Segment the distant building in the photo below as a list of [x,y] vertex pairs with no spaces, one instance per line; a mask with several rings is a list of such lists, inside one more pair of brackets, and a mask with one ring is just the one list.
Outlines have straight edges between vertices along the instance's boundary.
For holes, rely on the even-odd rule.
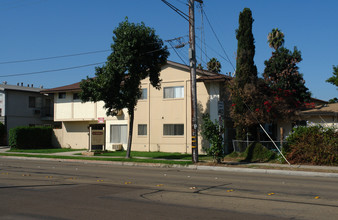
[[23,83],[16,85],[9,85],[5,82],[2,83],[4,84],[0,84],[0,121],[6,126],[7,134],[11,128],[19,126],[33,126],[51,124],[53,123],[53,97],[48,96],[40,93],[43,88],[34,88],[33,85],[24,86]]
[[[298,120],[294,121],[279,121],[278,126],[284,129],[284,138],[291,132],[293,127],[296,126],[319,125],[326,127],[333,127],[338,129],[338,103],[329,104],[325,101],[313,98],[312,99],[313,104],[314,102],[314,106],[308,108],[301,111],[297,114]],[[278,140],[282,137],[278,134]]]

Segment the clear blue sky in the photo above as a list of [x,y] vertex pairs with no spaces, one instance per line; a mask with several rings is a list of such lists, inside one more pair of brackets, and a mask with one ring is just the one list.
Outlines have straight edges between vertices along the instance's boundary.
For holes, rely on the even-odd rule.
[[[5,75],[27,73],[67,68],[97,63],[105,62],[109,51],[85,55],[29,62],[3,63],[5,62],[58,56],[105,50],[109,50],[112,42],[112,31],[127,16],[131,22],[137,23],[143,21],[146,25],[154,28],[159,36],[164,40],[185,36],[182,41],[187,43],[188,23],[160,0],[150,0],[144,1],[134,0],[58,0],[0,0],[0,26],[1,32],[0,49],[0,82],[7,81],[9,85],[21,82],[38,86],[42,85],[46,88],[52,88],[77,82],[88,76],[94,76],[94,66],[62,71],[11,77],[1,77]],[[207,16],[230,60],[235,67],[237,44],[234,31],[238,28],[238,18],[240,11],[247,7],[252,10],[254,19],[253,32],[255,39],[256,53],[255,60],[260,76],[264,69],[264,63],[271,55],[272,49],[267,46],[267,34],[274,28],[280,28],[285,33],[285,46],[291,50],[295,45],[301,51],[303,59],[299,66],[308,87],[315,98],[326,100],[338,96],[338,90],[334,86],[324,81],[332,75],[332,65],[338,65],[338,0],[287,0],[281,1],[261,0],[257,1],[247,0],[204,0],[204,9]],[[234,71],[217,41],[205,17],[204,21],[205,45],[201,43],[201,15],[197,7],[196,12],[197,54],[198,62],[206,63],[205,53],[209,58],[215,57],[222,62],[222,73]],[[166,0],[188,14],[187,0]],[[188,63],[188,46],[177,50],[184,62]],[[170,49],[171,55],[170,60],[182,63],[181,59],[176,54],[174,50]],[[201,57],[201,44],[204,49]]]

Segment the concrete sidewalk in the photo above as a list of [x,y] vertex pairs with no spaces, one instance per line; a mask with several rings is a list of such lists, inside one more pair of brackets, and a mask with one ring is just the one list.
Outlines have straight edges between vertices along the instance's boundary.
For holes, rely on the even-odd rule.
[[[203,162],[198,164],[188,165],[188,166],[173,164],[161,164],[160,161],[162,160],[166,160],[168,159],[149,158],[143,157],[135,157],[133,158],[146,159],[154,159],[159,160],[159,163],[146,163],[110,161],[87,160],[61,159],[56,160],[65,161],[92,163],[96,163],[100,164],[104,163],[109,164],[113,164],[127,166],[139,166],[162,167],[185,168],[189,169],[204,170],[235,172],[260,173],[273,174],[277,174],[299,176],[310,176],[331,177],[338,178],[338,166],[326,166],[304,165],[293,165],[269,163],[253,163],[231,162],[225,162],[222,164],[215,164]],[[10,152],[6,152],[11,148],[4,146],[0,146],[0,153],[17,154],[42,155],[65,156],[79,157],[104,158],[125,158],[118,156],[91,156],[75,155],[87,151],[74,151],[54,153],[32,153]],[[43,158],[27,158],[16,156],[10,156],[17,159],[42,160],[55,160],[55,159]],[[185,160],[174,160],[177,161],[187,161]]]

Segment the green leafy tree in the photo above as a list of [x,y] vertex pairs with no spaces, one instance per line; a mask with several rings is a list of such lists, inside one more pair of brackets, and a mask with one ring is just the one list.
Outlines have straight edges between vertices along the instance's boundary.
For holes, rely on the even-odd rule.
[[236,74],[230,88],[231,94],[231,98],[233,103],[231,111],[231,115],[234,120],[236,128],[236,138],[241,140],[245,139],[247,131],[248,133],[247,127],[251,126],[250,130],[252,135],[255,135],[255,126],[256,122],[253,120],[251,120],[252,116],[250,110],[254,107],[250,104],[256,102],[253,100],[249,103],[247,102],[249,98],[244,97],[245,94],[250,94],[251,90],[256,90],[257,80],[258,80],[257,73],[257,68],[254,62],[255,49],[253,33],[252,32],[252,26],[254,19],[253,19],[251,10],[249,8],[245,8],[239,15],[239,27],[236,31],[236,38],[238,41],[237,53],[236,66]]
[[282,46],[283,46],[284,42],[284,35],[282,31],[277,28],[273,29],[272,28],[272,32],[268,34],[268,42],[270,47],[275,49],[276,50]]
[[90,101],[104,101],[107,115],[116,115],[117,110],[128,109],[129,119],[129,127],[128,144],[126,157],[130,158],[134,117],[134,110],[141,95],[140,82],[148,76],[153,87],[160,90],[160,82],[159,73],[161,70],[161,66],[165,64],[169,55],[167,47],[163,46],[163,41],[155,34],[155,30],[149,27],[146,27],[144,23],[139,24],[131,23],[127,19],[118,26],[113,32],[113,44],[111,45],[112,53],[108,56],[106,64],[101,67],[96,68],[95,78],[88,78],[82,81],[80,86],[82,91],[80,95],[83,102]]
[[220,73],[221,71],[221,63],[215,58],[211,58],[209,62],[207,63],[207,67],[208,71],[216,73]]
[[329,104],[336,103],[338,103],[338,98],[334,97],[336,98],[333,98],[329,100]]
[[201,132],[203,137],[207,140],[209,141],[210,145],[211,146],[205,149],[208,155],[213,157],[213,158],[215,162],[220,163],[222,158],[224,158],[224,150],[223,139],[222,135],[224,131],[224,126],[219,124],[217,121],[213,122],[211,120],[209,114],[205,114],[201,117],[203,118],[203,123],[201,128],[202,132]]
[[[265,69],[263,75],[268,88],[269,96],[264,102],[269,108],[263,109],[270,113],[271,118],[290,119],[295,116],[295,112],[305,107],[313,105],[313,103],[310,103],[311,94],[306,86],[302,75],[299,71],[298,63],[302,61],[301,52],[295,47],[293,52],[284,47],[280,47],[281,43],[276,43],[274,48],[275,50],[269,60],[265,61]],[[272,41],[275,42],[282,42],[284,35],[279,34],[279,41]],[[268,36],[275,36],[276,28]]]
[[330,83],[338,87],[338,64],[337,66],[333,66],[333,76],[326,80],[326,82]]

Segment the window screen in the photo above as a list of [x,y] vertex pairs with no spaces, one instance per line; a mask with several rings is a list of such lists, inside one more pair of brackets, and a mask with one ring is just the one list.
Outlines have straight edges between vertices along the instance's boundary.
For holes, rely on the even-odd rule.
[[110,142],[113,143],[126,144],[127,142],[127,125],[111,125],[110,130]]
[[175,87],[164,87],[164,93],[163,97],[166,98],[184,98],[184,86],[177,86]]
[[147,135],[147,124],[139,124],[138,127],[138,135]]
[[164,124],[163,127],[163,135],[168,136],[184,135],[184,124]]
[[142,100],[146,100],[147,98],[147,88],[143,88],[142,91],[142,93],[140,99]]

